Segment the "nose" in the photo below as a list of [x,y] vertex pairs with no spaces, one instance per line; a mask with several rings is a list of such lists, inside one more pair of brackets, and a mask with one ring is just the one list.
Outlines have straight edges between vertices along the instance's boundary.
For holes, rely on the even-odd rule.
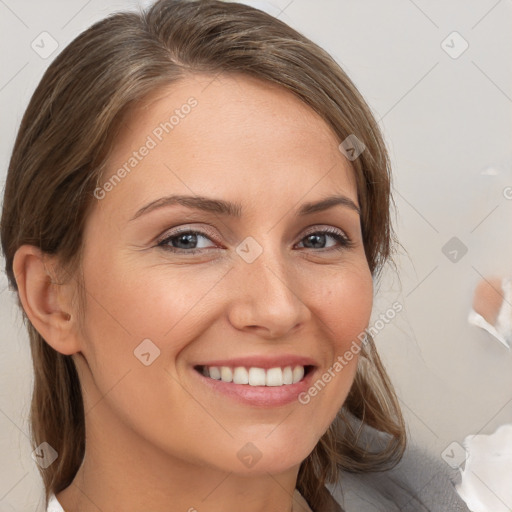
[[254,333],[267,339],[283,338],[307,322],[312,313],[307,305],[307,297],[301,297],[303,290],[297,273],[294,269],[287,265],[284,257],[279,249],[271,250],[265,247],[262,252],[251,264],[241,259],[237,260],[236,267],[230,274],[231,278],[230,287],[230,305],[228,309],[229,322],[237,329]]

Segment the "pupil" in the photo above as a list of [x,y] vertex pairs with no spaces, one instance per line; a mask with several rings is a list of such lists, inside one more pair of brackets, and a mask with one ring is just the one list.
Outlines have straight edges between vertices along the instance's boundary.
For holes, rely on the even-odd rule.
[[182,248],[190,248],[190,244],[194,245],[196,242],[196,235],[191,233],[187,234],[185,234],[180,236],[178,239],[178,244],[182,241],[186,242],[185,243],[185,247],[179,247]]
[[318,243],[321,247],[325,242],[325,235],[323,234],[312,234],[307,237],[307,238],[313,241],[313,245],[316,247],[318,247]]

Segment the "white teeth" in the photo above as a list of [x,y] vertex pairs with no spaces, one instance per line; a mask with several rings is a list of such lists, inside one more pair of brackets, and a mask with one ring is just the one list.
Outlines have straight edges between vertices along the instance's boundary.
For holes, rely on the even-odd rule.
[[288,385],[293,383],[293,371],[291,366],[288,366],[283,369],[283,384]]
[[210,367],[205,366],[202,370],[203,375],[208,376],[213,379],[225,382],[232,382],[235,384],[242,384],[254,386],[261,386],[278,387],[284,385],[295,384],[304,378],[305,371],[303,366],[287,366],[283,368],[277,367],[271,368],[266,370],[258,367],[252,367],[248,369],[244,367],[237,367],[233,368],[225,366],[219,367],[212,366]]
[[219,380],[221,379],[221,373],[219,368],[217,367],[204,367],[208,375],[208,370],[209,372],[209,376],[214,379]]
[[233,376],[231,368],[223,366],[220,370],[221,374],[221,380],[225,382],[232,382],[233,378]]
[[266,374],[265,370],[261,368],[251,367],[249,370],[249,385],[254,386],[265,386],[266,382]]
[[238,384],[248,384],[249,382],[249,375],[247,370],[243,367],[237,367],[234,369],[233,378],[233,383]]
[[272,368],[268,370],[267,369],[266,378],[266,386],[282,386],[283,384],[283,373],[281,368],[277,367],[278,368]]
[[295,366],[293,369],[293,383],[299,382],[304,376],[304,367],[300,366]]

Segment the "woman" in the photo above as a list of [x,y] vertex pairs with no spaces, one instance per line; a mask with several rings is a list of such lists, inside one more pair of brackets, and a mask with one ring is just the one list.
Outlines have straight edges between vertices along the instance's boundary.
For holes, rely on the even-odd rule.
[[[117,13],[89,28],[64,49],[47,70],[24,115],[12,155],[6,183],[1,232],[7,274],[27,320],[35,373],[31,418],[34,448],[45,487],[48,510],[75,512],[120,510],[259,511],[342,510],[344,498],[332,490],[339,476],[393,468],[404,455],[406,436],[398,401],[367,330],[372,308],[373,284],[392,251],[389,162],[384,143],[368,107],[348,77],[326,52],[279,20],[247,6],[215,1],[160,0],[145,13]],[[439,503],[439,510],[455,510],[453,495]]]

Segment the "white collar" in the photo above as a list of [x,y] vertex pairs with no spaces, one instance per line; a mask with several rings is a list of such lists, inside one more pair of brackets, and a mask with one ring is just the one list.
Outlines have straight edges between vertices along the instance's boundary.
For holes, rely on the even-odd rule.
[[49,498],[48,506],[47,508],[47,512],[65,512],[64,510],[58,501],[55,495],[52,493]]

